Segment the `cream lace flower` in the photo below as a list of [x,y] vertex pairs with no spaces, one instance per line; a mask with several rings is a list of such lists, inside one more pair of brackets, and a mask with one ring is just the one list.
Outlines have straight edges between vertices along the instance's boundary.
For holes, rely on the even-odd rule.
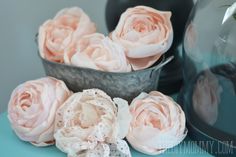
[[58,148],[72,157],[80,156],[93,157],[93,156],[100,157],[113,157],[120,156],[127,157],[131,156],[130,153],[129,148],[126,142],[122,140],[127,134],[130,120],[130,116],[127,102],[119,98],[115,98],[114,101],[105,93],[103,91],[96,89],[89,89],[82,92],[76,93],[70,97],[58,111],[57,113],[55,126],[56,130],[54,136],[56,140],[56,145]]

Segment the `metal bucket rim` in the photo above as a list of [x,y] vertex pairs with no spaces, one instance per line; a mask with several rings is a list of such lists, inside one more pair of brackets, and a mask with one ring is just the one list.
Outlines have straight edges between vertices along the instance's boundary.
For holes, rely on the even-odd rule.
[[[93,69],[89,68],[75,66],[73,65],[69,65],[64,63],[60,63],[51,61],[44,58],[40,55],[39,51],[38,50],[38,55],[42,61],[47,63],[56,65],[60,66],[64,66],[68,68],[72,68],[80,70],[84,70],[93,72],[97,72],[105,74],[116,75],[127,75],[139,73],[150,71],[156,70],[160,70],[162,67],[162,66],[158,68],[157,67],[165,61],[165,56],[164,54],[159,58],[161,59],[158,59],[156,63],[153,63],[157,65],[153,66],[150,67],[145,69],[139,70],[128,72],[109,72],[98,70]],[[157,62],[158,64],[156,64]]]

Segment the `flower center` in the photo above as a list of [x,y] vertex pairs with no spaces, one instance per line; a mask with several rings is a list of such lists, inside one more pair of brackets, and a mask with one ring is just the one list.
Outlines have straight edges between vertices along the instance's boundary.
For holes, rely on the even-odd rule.
[[97,111],[95,106],[91,104],[87,103],[86,103],[82,105],[82,114],[81,112],[80,117],[81,127],[86,128],[90,128],[88,127],[95,126],[100,121],[101,115]]
[[24,112],[25,111],[31,106],[30,98],[32,96],[30,94],[26,92],[27,93],[23,93],[20,98],[20,104],[21,104],[20,106]]
[[143,22],[139,21],[138,23],[137,21],[137,24],[133,26],[133,29],[137,31],[138,32],[142,33],[147,31],[147,27],[146,26]]

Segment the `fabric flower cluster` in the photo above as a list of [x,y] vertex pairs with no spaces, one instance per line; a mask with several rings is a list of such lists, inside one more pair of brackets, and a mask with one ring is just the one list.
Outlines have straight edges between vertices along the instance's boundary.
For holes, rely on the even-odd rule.
[[133,70],[140,70],[145,69],[153,65],[171,47],[173,40],[173,32],[172,25],[170,20],[171,16],[171,12],[159,11],[149,7],[143,6],[138,6],[136,7],[127,9],[122,15],[115,30],[110,33],[109,37],[106,37],[102,34],[96,32],[95,24],[90,20],[89,16],[85,14],[83,10],[77,7],[69,8],[64,9],[57,13],[54,18],[45,22],[39,29],[38,41],[39,51],[42,58],[55,62],[64,63],[70,65],[109,72],[129,72]]
[[185,137],[187,133],[185,122],[185,116],[180,106],[169,97],[155,91],[148,93],[142,93],[131,102],[130,107],[127,101],[120,98],[112,98],[102,91],[98,89],[89,89],[76,93],[72,93],[66,86],[64,82],[51,77],[46,77],[39,79],[25,82],[17,87],[12,93],[8,108],[8,117],[11,124],[12,128],[21,140],[29,142],[36,146],[46,146],[51,145],[55,142],[57,147],[62,151],[68,154],[68,157],[77,157],[81,156],[88,157],[130,157],[131,155],[129,147],[124,138],[126,138],[133,148],[146,154],[159,154],[163,152],[167,149],[175,146],[181,142]]

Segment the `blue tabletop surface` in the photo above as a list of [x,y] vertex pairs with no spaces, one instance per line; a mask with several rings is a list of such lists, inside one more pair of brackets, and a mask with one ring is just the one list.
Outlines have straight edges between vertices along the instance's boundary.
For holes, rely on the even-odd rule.
[[[43,148],[39,148],[34,146],[29,143],[21,141],[15,134],[12,130],[10,126],[9,122],[7,118],[7,113],[4,113],[0,115],[0,149],[0,156],[3,157],[66,157],[66,154],[63,153],[54,146],[45,147]],[[201,157],[211,157],[211,155],[210,155],[204,151],[199,147],[192,141],[187,137],[181,144],[172,149],[170,149],[165,153],[157,156],[160,157],[167,157],[171,156],[178,157],[186,157],[190,156]],[[135,157],[150,157],[150,156],[142,154],[136,151],[131,148],[132,156]]]

